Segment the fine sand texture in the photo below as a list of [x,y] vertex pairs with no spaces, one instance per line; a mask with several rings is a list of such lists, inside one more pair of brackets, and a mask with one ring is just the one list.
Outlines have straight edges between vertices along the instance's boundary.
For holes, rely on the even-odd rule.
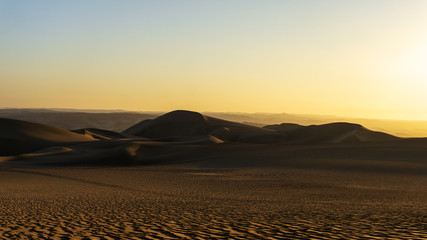
[[311,239],[427,239],[427,138],[402,138],[368,129],[358,124],[341,122],[306,126],[286,123],[259,127],[219,119],[188,111],[174,111],[152,119],[146,119],[119,132],[97,128],[67,130],[47,125],[0,117],[0,239]]
[[418,174],[380,173],[358,170],[287,168],[211,168],[192,163],[175,165],[118,167],[30,168],[0,167],[0,238],[5,239],[309,239],[427,239],[427,175]]

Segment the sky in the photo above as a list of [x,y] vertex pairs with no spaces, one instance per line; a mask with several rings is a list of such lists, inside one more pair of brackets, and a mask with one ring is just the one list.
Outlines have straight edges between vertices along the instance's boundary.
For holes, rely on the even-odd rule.
[[221,112],[261,112],[333,115],[366,118],[427,120],[427,13],[427,1],[363,0],[352,1],[346,0],[277,0],[217,0],[213,1],[197,0],[168,1],[162,0],[143,1],[135,0],[72,0],[67,1],[47,0],[0,0],[0,108],[67,108],[90,109],[120,109],[142,111],[168,111],[178,109]]

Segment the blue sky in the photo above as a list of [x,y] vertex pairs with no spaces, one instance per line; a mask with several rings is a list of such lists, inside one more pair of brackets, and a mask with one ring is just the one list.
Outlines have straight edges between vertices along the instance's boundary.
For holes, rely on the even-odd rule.
[[311,113],[393,118],[427,119],[427,100],[425,96],[427,72],[422,63],[427,57],[427,1],[300,1],[110,1],[30,1],[0,0],[0,71],[1,85],[0,107],[35,107],[116,108],[136,110],[172,110],[178,108],[208,111],[246,111]]

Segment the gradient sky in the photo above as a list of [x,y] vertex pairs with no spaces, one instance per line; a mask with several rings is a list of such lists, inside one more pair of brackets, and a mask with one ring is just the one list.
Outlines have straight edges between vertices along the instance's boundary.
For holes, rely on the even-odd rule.
[[183,109],[200,111],[265,112],[307,113],[372,118],[427,119],[427,1],[361,0],[349,1],[343,0],[329,1],[309,0],[279,1],[221,0],[209,1],[197,0],[191,1],[71,0],[67,1],[47,0],[0,0],[0,107],[33,107],[99,109],[153,110],[165,111]]

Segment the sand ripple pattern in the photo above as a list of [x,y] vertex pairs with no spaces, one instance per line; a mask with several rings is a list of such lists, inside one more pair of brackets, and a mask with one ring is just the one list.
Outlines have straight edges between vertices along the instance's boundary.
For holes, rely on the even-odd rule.
[[[77,183],[66,179],[60,180],[44,175],[30,177],[24,174],[3,172],[0,187],[0,235],[2,239],[309,239],[427,239],[427,208],[424,203],[425,192],[400,189],[371,189],[357,185],[345,185],[355,180],[350,177],[332,186],[329,181],[345,175],[332,176],[328,173],[305,172],[304,178],[300,173],[287,172],[285,177],[281,174],[254,174],[227,172],[223,174],[190,174],[177,171],[172,171],[163,175],[156,171],[148,172],[111,169],[95,177],[94,170],[75,170],[63,173],[58,170],[53,171],[43,170],[53,175],[59,174],[85,177],[87,182]],[[20,176],[21,182],[16,186],[4,184],[6,177],[12,178]],[[106,174],[114,179],[104,185],[94,185],[94,179],[102,180]],[[120,186],[128,186],[121,189],[109,185],[113,180]],[[138,184],[126,184],[127,179],[139,180]],[[425,176],[413,180],[417,182],[426,180]],[[323,177],[322,181],[317,181],[318,177]]]

